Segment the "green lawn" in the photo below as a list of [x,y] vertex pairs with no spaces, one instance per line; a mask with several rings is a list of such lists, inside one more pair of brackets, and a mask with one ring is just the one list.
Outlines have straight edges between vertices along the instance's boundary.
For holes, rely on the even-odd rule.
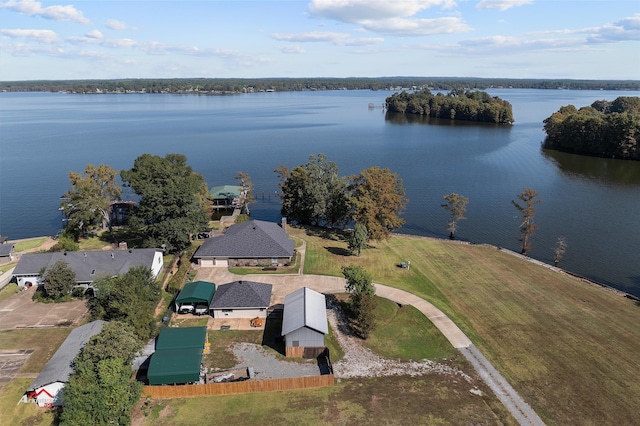
[[[374,281],[409,291],[431,302],[451,317],[541,416],[548,424],[631,424],[640,409],[640,371],[637,367],[637,355],[640,351],[640,307],[638,303],[561,273],[557,273],[494,248],[424,238],[395,236],[388,241],[376,243],[359,257],[336,255],[346,246],[343,242],[307,235],[307,258],[304,272],[340,275],[341,266],[353,263],[362,265],[373,275]],[[411,260],[411,270],[397,268],[397,262]]]
[[42,237],[40,238],[36,238],[25,240],[20,241],[15,244],[14,250],[17,252],[21,252],[27,250],[33,249],[39,247],[46,241],[48,237]]

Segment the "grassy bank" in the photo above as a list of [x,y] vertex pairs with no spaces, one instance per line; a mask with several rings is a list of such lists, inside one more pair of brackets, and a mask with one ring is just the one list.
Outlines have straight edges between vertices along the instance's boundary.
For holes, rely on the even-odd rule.
[[[640,408],[640,372],[637,367],[637,355],[640,351],[640,306],[635,302],[569,276],[552,271],[493,248],[406,236],[398,236],[364,251],[362,257],[340,256],[346,246],[339,241],[307,235],[307,272],[340,275],[340,266],[351,263],[361,264],[373,274],[374,281],[407,290],[435,304],[452,318],[541,416],[548,424],[632,424]],[[411,260],[411,270],[398,268],[396,263]]]

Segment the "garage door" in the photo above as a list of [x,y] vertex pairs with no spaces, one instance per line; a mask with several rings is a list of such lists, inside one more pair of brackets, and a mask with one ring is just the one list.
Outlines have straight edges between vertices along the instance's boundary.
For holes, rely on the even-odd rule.
[[214,260],[216,268],[217,267],[228,267],[228,260],[226,259],[216,259]]
[[214,260],[210,259],[201,259],[200,264],[201,267],[213,267],[214,265]]

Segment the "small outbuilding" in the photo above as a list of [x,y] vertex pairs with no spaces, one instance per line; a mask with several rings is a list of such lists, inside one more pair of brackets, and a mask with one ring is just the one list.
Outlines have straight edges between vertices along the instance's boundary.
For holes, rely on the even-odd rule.
[[273,285],[249,281],[238,281],[227,284],[220,285],[217,290],[210,305],[210,310],[214,318],[256,318],[254,317],[266,318],[268,309],[270,305],[272,290]]
[[15,246],[14,244],[0,244],[0,264],[3,263],[8,263],[14,260],[15,254],[14,250]]
[[324,295],[304,286],[285,297],[282,328],[282,333],[285,343],[285,352],[288,357],[316,356],[326,348],[324,338],[328,331],[328,326],[326,310],[326,300]]
[[101,331],[105,322],[100,319],[73,329],[34,381],[27,390],[21,401],[25,402],[34,401],[40,407],[46,407],[59,406],[63,405],[63,390],[73,371],[73,361],[90,339]]
[[[216,286],[214,283],[203,281],[196,281],[185,284],[177,297],[175,301],[176,308],[179,313],[185,306],[192,306],[196,313],[204,312],[209,313],[210,305],[216,291]],[[206,307],[206,311],[197,309]]]
[[201,377],[201,367],[203,351],[205,347],[206,337],[206,327],[187,327],[183,328],[164,328],[160,333],[156,342],[156,351],[151,357],[147,374],[149,385],[159,385],[193,383],[199,382]]

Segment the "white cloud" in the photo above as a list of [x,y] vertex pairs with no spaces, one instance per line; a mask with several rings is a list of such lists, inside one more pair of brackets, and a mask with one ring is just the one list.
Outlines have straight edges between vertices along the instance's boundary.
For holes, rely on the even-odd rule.
[[136,28],[132,27],[125,23],[125,22],[113,19],[111,19],[106,22],[106,27],[112,30],[120,31],[127,30],[136,30]]
[[451,0],[407,0],[399,1],[385,0],[381,1],[373,0],[313,0],[309,6],[309,9],[314,15],[348,23],[358,23],[363,20],[382,20],[397,17],[407,17],[412,16],[423,10],[427,9],[433,6],[440,6],[444,8],[449,8],[455,6],[455,2]]
[[301,46],[297,45],[289,45],[285,46],[282,46],[278,48],[279,51],[286,54],[301,54],[305,53],[305,51]]
[[454,33],[470,31],[471,27],[463,22],[459,17],[443,17],[430,19],[413,17],[417,14],[431,7],[438,6],[444,9],[455,7],[456,3],[450,0],[416,0],[394,1],[348,0],[315,0],[308,6],[311,13],[316,16],[336,20],[341,22],[361,25],[367,31],[399,36],[419,36]]
[[591,35],[587,38],[591,42],[603,43],[604,42],[627,41],[631,40],[640,41],[640,14],[636,14],[632,16],[624,18],[612,24],[607,24],[599,28],[591,29]]
[[103,35],[102,34],[98,29],[91,31],[85,35],[87,36],[85,37],[96,39],[103,39]]
[[54,31],[48,30],[24,29],[0,29],[0,34],[13,38],[22,38],[34,40],[44,43],[54,43],[58,41],[58,36]]
[[287,34],[277,33],[271,34],[272,38],[279,41],[298,42],[334,42],[341,40],[345,40],[349,38],[351,34],[345,33],[321,32],[306,32],[308,33]]
[[413,19],[395,18],[377,21],[364,21],[360,24],[369,31],[398,36],[421,36],[428,35],[457,33],[470,31],[472,28],[457,17],[442,17],[444,18],[426,19]]
[[359,46],[375,44],[383,42],[385,40],[379,37],[373,38],[352,38],[350,34],[346,33],[320,32],[307,32],[309,33],[285,34],[278,33],[270,34],[272,38],[279,41],[296,42],[304,43],[309,42],[326,42],[338,46]]
[[82,12],[77,9],[72,5],[63,6],[59,5],[48,6],[43,8],[42,3],[32,0],[25,0],[19,1],[13,0],[9,0],[0,4],[0,8],[6,8],[31,16],[40,16],[46,19],[49,19],[57,21],[68,21],[77,22],[83,24],[87,24],[91,21],[84,16]]
[[508,10],[513,7],[517,7],[533,3],[533,0],[482,0],[476,5],[476,9],[498,9],[502,11]]

